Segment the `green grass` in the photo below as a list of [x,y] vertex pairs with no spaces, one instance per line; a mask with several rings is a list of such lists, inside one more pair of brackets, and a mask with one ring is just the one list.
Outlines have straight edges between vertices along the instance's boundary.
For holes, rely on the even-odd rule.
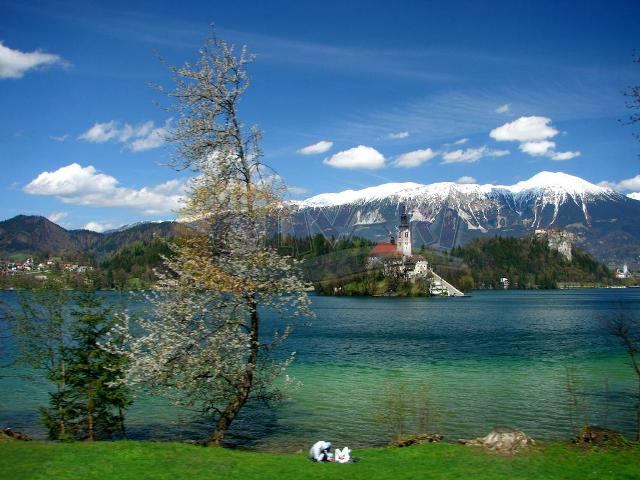
[[586,450],[558,443],[535,447],[529,451],[510,457],[499,456],[475,447],[446,444],[434,444],[398,449],[369,449],[353,452],[361,461],[354,464],[315,464],[307,460],[305,454],[278,454],[249,452],[236,450],[207,448],[175,443],[120,441],[110,442],[60,444],[45,442],[14,442],[0,443],[0,477],[13,480],[30,479],[82,480],[86,479],[117,480],[139,479],[262,479],[366,479],[469,479],[581,479],[640,479],[640,447],[613,450]]

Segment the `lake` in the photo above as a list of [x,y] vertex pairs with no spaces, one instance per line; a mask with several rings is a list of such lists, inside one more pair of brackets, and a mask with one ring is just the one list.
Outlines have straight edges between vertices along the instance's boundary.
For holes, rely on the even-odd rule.
[[[315,317],[310,326],[298,325],[283,347],[296,353],[296,361],[288,372],[302,383],[289,399],[272,410],[258,405],[244,411],[227,438],[235,445],[262,450],[295,451],[321,439],[356,447],[386,444],[394,428],[403,423],[405,432],[426,428],[444,433],[446,441],[485,435],[494,425],[509,425],[523,430],[536,440],[567,439],[586,421],[616,429],[631,437],[634,431],[635,377],[617,340],[606,333],[602,320],[621,311],[637,316],[640,311],[640,289],[472,292],[472,297],[452,299],[312,297]],[[199,440],[209,434],[210,424],[157,398],[139,397],[127,417],[128,434],[134,438]],[[40,437],[45,434],[38,422],[37,408],[46,404],[46,382],[28,370],[12,367],[0,371],[0,424]],[[388,411],[407,412],[395,420],[381,419]],[[267,314],[264,326],[266,331],[280,325]],[[0,298],[11,301],[13,292],[2,292]],[[11,357],[10,349],[4,348],[5,361]],[[145,308],[132,298],[135,308]]]

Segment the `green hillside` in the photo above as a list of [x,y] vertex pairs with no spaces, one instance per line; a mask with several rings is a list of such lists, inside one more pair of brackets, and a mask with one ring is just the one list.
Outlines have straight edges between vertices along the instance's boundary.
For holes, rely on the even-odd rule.
[[[463,291],[504,288],[499,279],[507,277],[512,289],[554,289],[565,285],[600,286],[613,284],[616,280],[610,270],[587,253],[574,247],[571,261],[566,260],[560,253],[549,248],[546,242],[529,236],[524,238],[500,237],[476,239],[465,246],[455,248],[449,252],[433,250],[424,247],[414,252],[424,257],[438,274]],[[292,252],[302,260],[306,279],[312,282],[318,292],[326,294],[359,295],[373,295],[392,294],[409,296],[425,294],[424,285],[384,277],[380,271],[367,271],[366,266],[368,252],[373,243],[364,239],[354,238],[334,242],[319,235],[306,240],[296,240],[296,245],[304,245],[304,249]]]
[[568,261],[558,252],[549,248],[546,242],[530,236],[519,238],[498,236],[493,238],[479,238],[464,246],[453,249],[450,254],[461,259],[474,281],[476,288],[502,288],[499,278],[508,278],[512,288],[556,288],[560,284],[580,284],[584,285],[611,284],[614,279],[612,272],[603,264],[599,262],[589,254],[575,247],[572,252],[572,260]]

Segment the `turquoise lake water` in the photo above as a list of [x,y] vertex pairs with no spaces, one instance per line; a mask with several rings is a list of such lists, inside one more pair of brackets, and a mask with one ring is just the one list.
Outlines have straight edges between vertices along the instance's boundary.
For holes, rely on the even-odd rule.
[[[623,310],[628,315],[640,315],[640,289],[602,289],[594,290],[522,291],[474,292],[471,298],[435,299],[413,298],[366,298],[312,297],[316,317],[309,326],[298,325],[283,347],[298,354],[288,373],[303,383],[288,400],[272,409],[256,406],[245,410],[228,436],[231,443],[254,449],[295,451],[321,439],[356,447],[386,444],[397,422],[384,423],[379,416],[391,407],[406,406],[408,412],[403,417],[406,432],[426,428],[442,432],[447,440],[485,435],[493,425],[508,425],[522,429],[534,438],[546,440],[569,438],[584,421],[608,426],[631,436],[634,428],[634,374],[618,342],[606,332],[602,320]],[[210,424],[157,398],[140,397],[128,413],[127,426],[130,437],[164,439],[201,439],[209,434]],[[46,382],[24,369],[3,368],[0,380],[0,424],[38,436],[45,434],[38,424],[37,407],[46,404]],[[264,331],[283,326],[267,315]],[[575,401],[567,391],[568,377],[576,390]],[[11,358],[10,345],[5,345],[3,356]],[[0,293],[10,302],[12,292]]]

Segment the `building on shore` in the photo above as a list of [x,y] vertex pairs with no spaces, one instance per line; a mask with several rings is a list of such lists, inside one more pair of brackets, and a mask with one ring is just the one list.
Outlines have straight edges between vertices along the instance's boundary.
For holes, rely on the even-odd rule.
[[616,275],[615,273],[616,278],[621,279],[626,279],[631,277],[631,273],[629,272],[628,265],[624,264],[622,268],[623,269],[616,269]]

